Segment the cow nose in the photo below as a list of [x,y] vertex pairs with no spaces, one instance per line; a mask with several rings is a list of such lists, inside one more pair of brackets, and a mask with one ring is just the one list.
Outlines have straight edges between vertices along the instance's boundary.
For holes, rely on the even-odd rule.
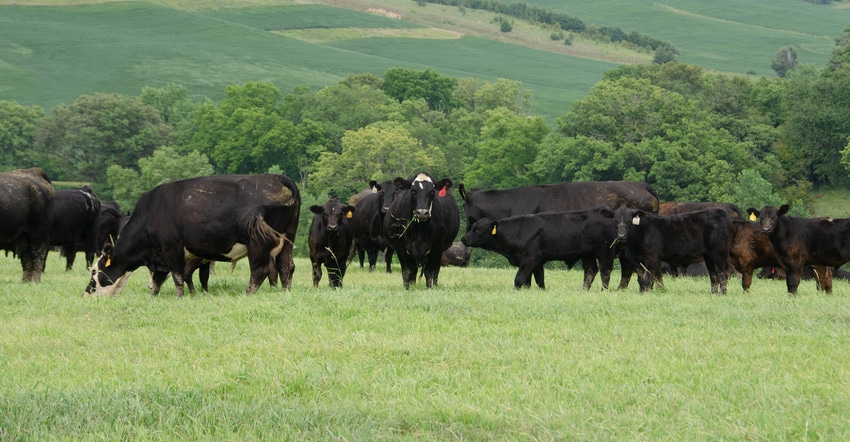
[[328,231],[337,231],[339,227],[338,225],[328,225],[327,228]]
[[418,219],[422,220],[426,220],[430,218],[430,211],[427,209],[418,209],[414,211],[414,216]]

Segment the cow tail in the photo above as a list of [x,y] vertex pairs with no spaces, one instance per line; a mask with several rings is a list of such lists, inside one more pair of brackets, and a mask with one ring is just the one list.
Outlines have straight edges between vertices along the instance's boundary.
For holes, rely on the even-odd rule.
[[278,244],[270,252],[270,257],[276,257],[283,248],[287,241],[292,243],[292,240],[286,237],[286,234],[282,234],[276,231],[267,223],[265,221],[262,214],[257,214],[248,221],[248,224],[246,230],[248,237],[259,242],[268,241],[272,241]]

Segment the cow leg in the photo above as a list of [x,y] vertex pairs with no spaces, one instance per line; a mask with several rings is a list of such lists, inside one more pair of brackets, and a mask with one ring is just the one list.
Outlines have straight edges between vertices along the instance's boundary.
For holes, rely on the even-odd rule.
[[[356,247],[356,253],[359,259],[360,268],[364,268],[364,261],[366,257],[366,252],[364,248],[358,246],[354,246]],[[369,272],[374,271],[374,269],[370,264],[370,267]]]
[[[368,256],[369,268],[369,272],[375,271],[378,257],[379,250],[376,248],[371,248],[366,252]],[[362,256],[363,252],[362,250],[358,252],[361,254],[361,268],[363,265],[363,258]]]
[[155,271],[151,273],[150,284],[151,294],[152,296],[156,296],[159,294],[162,285],[167,278],[170,272]]
[[[212,263],[212,261],[200,264],[199,271],[199,281],[201,285],[202,291],[208,292],[208,285],[209,279]],[[192,281],[187,281],[190,283]]]
[[174,281],[176,289],[176,297],[184,297],[184,281],[183,276],[181,272],[171,272],[173,281]]
[[336,265],[326,266],[327,268],[330,286],[333,288],[341,288],[343,279],[346,271],[347,264],[344,260]]
[[600,275],[602,286],[602,290],[608,290],[609,286],[611,273],[613,268],[613,259],[606,257],[600,257],[599,260]]
[[[280,279],[282,289],[286,291],[291,290],[292,282],[292,278],[294,273],[295,267],[293,256],[293,249],[294,245],[288,236],[283,237],[283,246],[279,254],[275,257],[270,257],[269,260],[275,263],[276,267],[275,271],[268,270],[268,265],[264,272],[258,272],[258,275],[265,274],[257,283],[257,289],[264,279],[273,275],[275,279]],[[272,284],[271,278],[269,283]]]
[[584,272],[583,289],[588,290],[591,286],[594,279],[599,270],[595,259],[591,258],[582,259],[582,265]]
[[322,277],[321,261],[319,257],[311,257],[312,273],[313,284],[315,288],[317,288]]
[[625,258],[621,257],[620,259],[621,269],[621,279],[619,284],[617,290],[623,290],[627,288],[629,284],[630,280],[632,276],[635,272],[635,268],[631,261]]
[[385,254],[384,254],[386,266],[386,273],[392,273],[391,266],[392,268],[392,257],[394,252],[392,248],[388,246],[385,250]]
[[[426,279],[426,287],[429,288],[436,287],[438,284],[438,277],[440,269],[440,258],[441,254],[439,254],[433,251],[429,255],[426,260],[424,271]],[[431,256],[435,256],[438,258],[436,260]]]
[[66,244],[66,245],[62,247],[62,252],[66,259],[66,272],[71,271],[75,260],[76,254],[75,244],[69,244],[71,245]]
[[752,279],[754,270],[754,268],[747,267],[742,269],[741,275],[742,279],[742,288],[744,292],[748,292],[750,287],[752,283]]
[[815,274],[815,278],[817,285],[818,290],[825,291],[827,294],[831,294],[833,286],[832,283],[832,269],[828,266],[813,266],[813,270]]
[[789,294],[796,295],[798,286],[801,279],[803,266],[799,266],[791,267],[789,266],[786,270],[786,284]]

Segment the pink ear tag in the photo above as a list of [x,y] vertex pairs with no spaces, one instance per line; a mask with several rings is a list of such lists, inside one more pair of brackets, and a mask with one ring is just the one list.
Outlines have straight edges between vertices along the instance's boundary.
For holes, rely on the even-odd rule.
[[447,192],[447,187],[443,187],[438,193],[439,197],[445,197],[445,196]]

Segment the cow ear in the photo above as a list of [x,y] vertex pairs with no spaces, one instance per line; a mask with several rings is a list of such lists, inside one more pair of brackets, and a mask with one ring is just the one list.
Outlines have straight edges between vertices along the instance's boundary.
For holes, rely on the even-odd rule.
[[111,240],[111,234],[110,236],[110,241],[105,244],[102,250],[102,256],[106,258],[105,261],[104,268],[109,267],[111,263],[111,256],[113,252],[114,248],[114,244]]
[[346,206],[344,207],[343,208],[343,213],[345,214],[345,218],[350,219],[353,217],[353,214],[355,210],[355,207],[351,206]]
[[604,205],[599,208],[599,213],[605,217],[608,218],[613,218],[614,214],[614,212],[608,205]]
[[463,183],[460,183],[458,186],[458,191],[461,197],[465,202],[467,198],[467,197],[465,188]]
[[790,209],[790,205],[788,204],[784,204],[779,208],[778,215],[779,216],[781,216],[787,213]]
[[310,208],[310,211],[315,214],[321,214],[325,211],[324,210],[323,206],[316,205],[312,205]]
[[749,220],[752,221],[756,221],[757,219],[760,215],[760,211],[756,209],[751,207],[746,209],[746,213],[749,215]]
[[393,180],[393,184],[394,184],[396,188],[405,190],[411,188],[411,183],[407,180],[401,177],[397,177]]
[[438,182],[437,187],[443,189],[443,188],[447,189],[452,187],[453,186],[453,182],[450,178],[445,178]]

